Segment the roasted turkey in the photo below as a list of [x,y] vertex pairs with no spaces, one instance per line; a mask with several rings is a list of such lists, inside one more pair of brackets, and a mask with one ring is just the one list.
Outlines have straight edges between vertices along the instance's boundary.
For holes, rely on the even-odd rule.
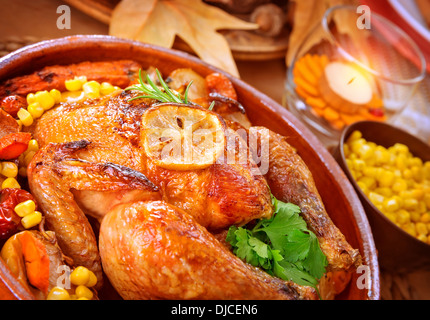
[[[132,90],[119,92],[101,98],[72,103],[62,103],[47,112],[28,129],[41,147],[28,166],[28,180],[31,191],[44,213],[47,228],[55,233],[61,248],[76,264],[86,266],[96,274],[101,287],[104,272],[120,295],[127,299],[313,299],[318,298],[314,289],[283,281],[247,264],[234,255],[220,236],[232,225],[244,225],[258,219],[269,218],[273,214],[271,192],[280,200],[298,205],[308,226],[317,236],[322,250],[328,261],[328,272],[344,274],[342,283],[321,280],[319,291],[329,297],[346,287],[349,276],[361,262],[360,253],[348,244],[345,238],[329,217],[307,166],[285,138],[267,129],[270,155],[268,171],[263,174],[254,174],[258,167],[252,159],[242,163],[229,163],[222,160],[202,169],[174,170],[161,167],[146,154],[141,142],[141,119],[148,108],[155,104],[154,100],[143,98],[131,100],[139,94]],[[222,117],[227,131],[240,128],[246,131],[253,129],[263,132],[262,128],[253,128],[237,99],[233,86],[223,75],[215,74],[198,80],[205,85],[193,93],[192,102],[206,108],[216,100],[213,112]],[[94,232],[87,216],[95,217],[100,229]],[[180,90],[180,85],[172,73],[170,80],[175,90]],[[254,148],[247,145],[251,153],[258,157],[260,145]],[[124,64],[136,68],[133,62]]]

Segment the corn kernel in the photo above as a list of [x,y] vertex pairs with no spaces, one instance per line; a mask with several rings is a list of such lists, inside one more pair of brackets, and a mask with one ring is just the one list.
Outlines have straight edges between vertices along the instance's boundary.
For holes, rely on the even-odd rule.
[[39,145],[37,141],[38,140],[33,139],[31,140],[30,140],[28,145],[27,152],[32,151],[33,151],[37,152],[39,149]]
[[15,206],[14,210],[17,215],[21,217],[24,217],[32,213],[36,210],[36,206],[34,201],[30,200],[29,200],[22,202]]
[[358,149],[358,154],[360,158],[365,160],[371,158],[374,152],[374,148],[373,148],[368,144],[363,144],[359,150]]
[[93,297],[93,293],[90,289],[83,285],[79,285],[75,290],[75,293],[78,298],[85,298],[89,300],[91,300]]
[[47,300],[70,300],[70,296],[68,292],[63,288],[59,287],[55,287],[53,288],[52,288],[47,297]]
[[28,151],[30,152],[26,152],[24,159],[24,165],[27,166],[29,165],[34,156],[36,152],[34,151]]
[[367,195],[369,191],[367,185],[361,181],[357,181],[358,188],[359,187],[362,191],[363,193]]
[[366,186],[369,190],[373,189],[376,185],[376,180],[374,178],[370,177],[369,177],[364,176],[357,180],[360,182],[366,185]]
[[418,222],[415,224],[417,233],[420,234],[427,235],[428,232],[426,224],[421,222]]
[[399,154],[407,155],[409,151],[409,149],[406,145],[399,143],[395,143],[393,146],[393,151],[398,154],[401,155]]
[[27,110],[31,115],[34,118],[32,119],[36,119],[42,116],[44,112],[44,110],[40,104],[40,103],[36,101],[29,105],[28,104]]
[[61,100],[61,93],[60,91],[56,89],[53,89],[49,91],[49,93],[53,99],[54,99],[55,103],[59,103]]
[[411,217],[408,211],[402,209],[400,210],[399,210],[397,214],[398,220],[400,224],[406,224],[410,222]]
[[421,216],[420,221],[420,222],[427,223],[429,223],[430,221],[430,215],[429,213],[425,213]]
[[415,181],[421,182],[422,181],[424,177],[424,173],[421,167],[417,166],[413,166],[412,168],[411,166],[412,176]]
[[96,285],[97,283],[97,278],[95,274],[91,271],[89,271],[90,273],[89,279],[87,283],[86,284],[87,287],[92,287]]
[[417,233],[416,234],[415,224],[413,223],[408,223],[410,224],[406,224],[403,228],[406,232],[415,237]]
[[388,219],[394,223],[397,223],[397,216],[395,214],[391,213],[384,213],[384,214]]
[[55,104],[55,99],[50,95],[48,91],[44,90],[45,91],[40,91],[35,94],[35,98],[38,103],[39,101],[39,103],[44,110],[48,110],[52,108]]
[[1,187],[2,189],[11,188],[20,189],[21,187],[18,182],[15,178],[6,178],[2,183]]
[[32,115],[26,110],[22,108],[21,107],[17,113],[17,116],[24,126],[30,126],[32,125],[34,120],[33,119]]
[[427,235],[423,234],[419,234],[415,237],[419,240],[425,242],[427,241]]
[[66,80],[65,82],[65,86],[68,91],[78,91],[82,89],[83,82],[79,79],[75,78],[75,79]]
[[413,210],[418,208],[418,201],[416,199],[412,198],[408,198],[404,200],[404,208],[408,210]]
[[406,191],[408,186],[406,181],[403,179],[396,179],[394,183],[393,182],[392,190],[397,193],[400,193],[402,191]]
[[412,168],[414,166],[418,167],[422,167],[423,166],[423,162],[422,159],[421,159],[417,157],[413,157],[409,159],[409,164]]
[[394,212],[398,210],[399,210],[400,206],[398,202],[395,198],[391,198],[389,199],[385,199],[383,203],[383,206],[387,213],[388,212]]
[[394,180],[395,178],[393,173],[387,170],[385,170],[382,175],[378,176],[377,179],[381,187],[390,187],[394,182]]
[[360,139],[352,141],[350,144],[351,149],[353,153],[355,153],[358,157],[359,155],[360,149],[361,149],[364,144],[365,146],[366,141],[362,138],[360,138]]
[[350,136],[349,136],[347,141],[350,142],[357,140],[361,138],[362,138],[362,133],[360,131],[356,130],[352,132]]
[[381,188],[377,188],[374,190],[375,192],[380,194],[384,196],[385,197],[389,198],[393,196],[393,193],[391,188],[383,187]]
[[377,169],[375,167],[367,166],[363,169],[363,172],[364,176],[371,177],[371,178],[375,178],[377,175]]
[[358,171],[362,171],[366,166],[366,164],[363,160],[359,159],[355,159],[354,161],[353,159],[353,166],[354,170]]
[[100,96],[100,84],[96,81],[90,81],[83,84],[82,88],[85,94],[90,94]]
[[399,155],[398,155],[395,162],[396,162],[396,166],[398,169],[403,171],[404,170],[407,168],[407,159],[405,154],[401,154]]
[[115,90],[114,87],[114,86],[107,82],[102,82],[100,86],[100,93],[103,95],[107,95],[111,93]]
[[28,95],[27,93],[26,100],[28,105],[32,104],[32,103],[36,102],[35,95],[34,93],[29,93]]
[[385,148],[381,146],[377,146],[375,149],[375,153],[374,154],[376,163],[379,164],[384,164],[389,162],[389,160],[390,156],[388,152]]
[[81,285],[85,285],[89,282],[90,278],[90,269],[89,271],[86,267],[80,266],[78,266],[78,267],[74,269],[70,275],[70,279],[71,283],[78,286]]
[[41,212],[37,211],[34,211],[34,212],[25,216],[21,219],[21,223],[24,228],[27,229],[31,228],[39,224],[42,220],[42,216]]
[[8,178],[14,178],[17,176],[18,172],[18,166],[13,162],[4,162],[2,163],[1,174],[4,176]]
[[371,202],[375,204],[382,204],[385,199],[383,196],[377,193],[373,192],[369,192],[369,194],[368,196]]

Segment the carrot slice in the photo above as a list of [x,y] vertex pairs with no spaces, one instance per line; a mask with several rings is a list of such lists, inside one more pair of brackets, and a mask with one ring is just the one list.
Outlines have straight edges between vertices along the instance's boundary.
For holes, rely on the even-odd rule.
[[227,77],[222,74],[218,73],[213,73],[211,74],[210,74],[205,78],[209,92],[213,93],[217,93],[228,98],[235,100],[237,100],[237,94],[234,88],[232,83]]
[[31,140],[31,134],[26,132],[18,132],[16,133],[12,133],[5,136],[0,139],[0,159],[6,160],[15,159],[25,151],[27,150],[29,141]]
[[46,251],[46,249],[42,242],[33,236],[31,232],[24,232],[20,238],[21,245],[26,267],[27,276],[29,283],[43,292],[47,293],[49,285],[49,257]]

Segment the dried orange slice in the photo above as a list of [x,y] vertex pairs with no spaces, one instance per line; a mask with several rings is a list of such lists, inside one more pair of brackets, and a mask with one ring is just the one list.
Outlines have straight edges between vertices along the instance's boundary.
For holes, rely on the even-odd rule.
[[225,143],[225,134],[226,126],[224,120],[217,114],[201,107],[189,105],[169,103],[163,103],[150,108],[142,115],[141,137],[141,141],[147,156],[159,166],[167,169],[178,170],[187,170],[202,169],[214,164],[224,151]]

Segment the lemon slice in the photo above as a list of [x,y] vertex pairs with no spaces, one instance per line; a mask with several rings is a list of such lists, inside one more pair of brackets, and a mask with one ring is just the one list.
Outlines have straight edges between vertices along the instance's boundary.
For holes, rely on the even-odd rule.
[[175,170],[187,170],[202,169],[214,164],[224,151],[225,143],[225,134],[226,126],[224,121],[219,115],[206,109],[197,106],[169,103],[154,106],[148,109],[142,116],[141,139],[146,155],[158,165],[163,168]]

